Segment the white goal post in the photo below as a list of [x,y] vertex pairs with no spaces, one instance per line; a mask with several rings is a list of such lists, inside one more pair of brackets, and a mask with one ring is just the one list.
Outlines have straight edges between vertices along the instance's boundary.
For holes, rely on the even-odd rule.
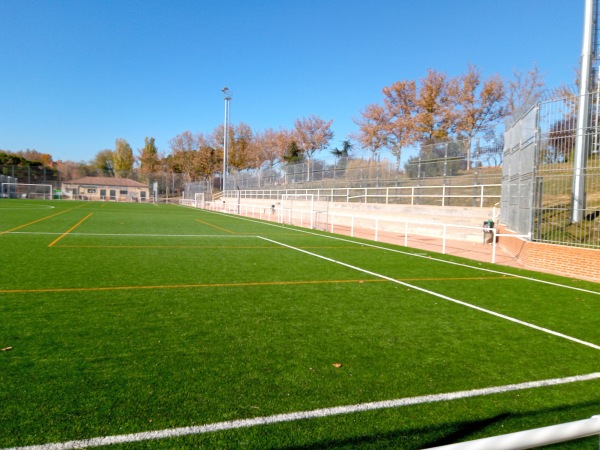
[[195,196],[194,201],[195,199],[195,207],[198,208],[204,208],[205,206],[205,193],[203,192],[199,192],[194,194]]
[[13,182],[3,182],[0,187],[0,197],[5,198],[39,199],[53,199],[53,186],[50,184],[32,184]]
[[314,218],[315,214],[314,203],[315,201],[314,194],[282,194],[281,207],[280,211],[279,222],[294,225],[296,221],[299,226],[305,226],[304,221],[304,215],[309,214],[310,229],[314,229]]
[[198,208],[204,208],[205,206],[205,197],[203,192],[199,192],[201,193],[195,193],[194,196],[194,200],[190,199],[182,198],[180,200],[180,205],[189,206],[189,207]]

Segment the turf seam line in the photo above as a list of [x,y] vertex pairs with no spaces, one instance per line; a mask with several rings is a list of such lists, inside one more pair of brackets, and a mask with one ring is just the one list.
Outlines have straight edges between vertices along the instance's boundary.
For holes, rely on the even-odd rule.
[[[540,283],[596,295],[600,295],[600,292],[576,287],[539,279],[497,270],[474,266],[466,264],[433,257],[426,255],[421,255],[413,253],[381,246],[339,237],[312,232],[307,230],[292,228],[279,224],[272,223],[244,217],[233,216],[240,220],[246,220],[255,223],[260,223],[275,227],[330,239],[361,245],[414,257],[422,258],[444,263],[486,272],[505,275],[517,278]],[[217,211],[207,211],[216,214],[231,216]]]
[[318,409],[229,421],[219,422],[204,425],[183,427],[93,438],[63,442],[19,447],[6,448],[1,450],[66,450],[154,440],[202,434],[213,432],[303,420],[385,409],[470,398],[481,396],[498,394],[535,388],[547,387],[600,379],[600,372],[561,378],[550,379],[469,390],[419,396]]
[[380,274],[327,257],[305,250],[272,240],[268,238],[257,236],[259,239],[278,244],[293,250],[337,264],[364,273],[393,282],[418,291],[482,312],[540,331],[565,339],[587,346],[596,350],[600,350],[600,345],[598,345],[570,336],[527,322],[468,303],[439,293]]

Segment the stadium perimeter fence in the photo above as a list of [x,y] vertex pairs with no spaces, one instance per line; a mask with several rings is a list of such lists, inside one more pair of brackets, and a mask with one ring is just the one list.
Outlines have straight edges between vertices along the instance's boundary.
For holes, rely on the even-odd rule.
[[[517,233],[530,235],[532,241],[595,248],[600,248],[600,159],[600,94],[594,93],[589,96],[591,123],[587,129],[578,131],[577,114],[580,97],[572,97],[540,103],[526,113],[506,131],[502,182],[501,221]],[[585,199],[583,208],[574,207],[574,180],[577,175],[581,176],[585,187]],[[574,154],[578,134],[583,136],[585,151],[583,167],[576,167]],[[573,221],[574,212],[582,219]]]
[[370,203],[392,205],[451,206],[492,207],[500,201],[501,184],[482,184],[478,185],[442,185],[390,187],[336,188],[295,189],[251,190],[228,190],[223,193],[223,198],[240,198],[244,199],[277,200],[290,196],[314,196],[315,200],[349,203]]

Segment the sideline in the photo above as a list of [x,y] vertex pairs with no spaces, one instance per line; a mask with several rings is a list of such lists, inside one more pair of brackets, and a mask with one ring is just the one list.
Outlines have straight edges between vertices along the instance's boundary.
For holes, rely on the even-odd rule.
[[485,268],[429,256],[427,255],[394,249],[373,244],[366,242],[353,240],[339,237],[328,234],[322,234],[302,229],[294,228],[279,224],[223,213],[218,211],[202,210],[203,211],[219,215],[238,218],[240,220],[246,220],[254,223],[258,223],[288,230],[292,230],[297,232],[316,236],[360,245],[382,250],[414,257],[422,258],[430,260],[472,269],[485,272],[503,275],[526,280],[591,294],[600,295],[600,291],[594,291],[587,289],[571,286],[508,272],[504,272],[499,270]]
[[300,252],[364,273],[399,284],[406,287],[464,306],[522,325],[533,329],[565,339],[587,346],[596,350],[600,350],[600,345],[585,341],[527,322],[490,310],[447,296],[434,291],[429,290],[380,274],[327,257],[299,248],[295,247],[266,238],[257,236],[259,238],[282,246]]
[[413,397],[318,409],[306,411],[222,422],[218,422],[210,424],[143,432],[121,435],[108,436],[57,443],[7,448],[1,450],[65,450],[112,445],[202,434],[213,432],[302,420],[384,409],[462,399],[503,393],[600,379],[600,372],[588,374],[492,387]]
[[55,209],[55,206],[45,205],[39,205],[35,206],[33,205],[23,206],[25,207],[5,206],[1,204],[0,205],[0,210],[18,210],[16,211],[25,210],[30,210],[51,209]]

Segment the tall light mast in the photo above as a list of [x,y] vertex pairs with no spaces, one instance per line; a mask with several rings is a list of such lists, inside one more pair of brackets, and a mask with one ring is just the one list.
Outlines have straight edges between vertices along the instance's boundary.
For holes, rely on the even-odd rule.
[[227,169],[228,136],[229,124],[229,104],[232,97],[231,93],[227,87],[224,87],[222,90],[224,97],[225,105],[224,126],[223,130],[224,134],[223,149],[223,164],[222,187],[222,191],[224,192],[226,187]]
[[581,63],[581,76],[577,120],[576,141],[574,157],[574,165],[571,207],[571,222],[576,223],[580,222],[586,207],[585,176],[585,171],[591,143],[589,132],[597,133],[597,130],[589,130],[592,123],[592,114],[590,106],[591,93],[598,87],[598,81],[600,62],[598,31],[598,12],[599,0],[585,0],[583,36]]

